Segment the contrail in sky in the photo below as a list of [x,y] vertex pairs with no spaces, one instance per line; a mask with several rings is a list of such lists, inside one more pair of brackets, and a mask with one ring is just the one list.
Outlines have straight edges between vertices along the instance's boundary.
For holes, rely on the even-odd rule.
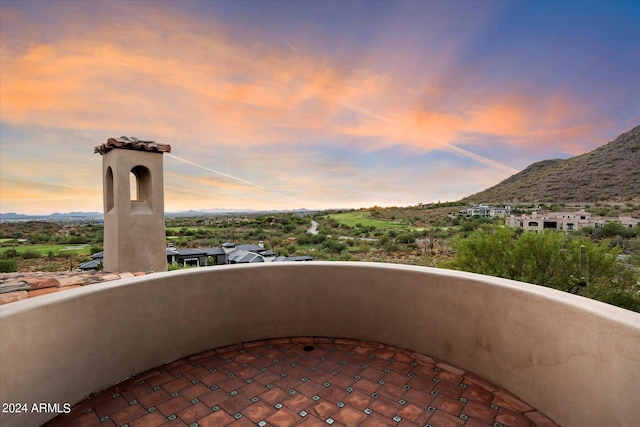
[[[446,151],[471,159],[489,166],[491,167],[500,169],[512,174],[518,173],[518,171],[508,166],[485,157],[461,148],[450,143],[440,143],[442,144],[436,148]],[[342,103],[348,108],[359,113],[378,120],[392,125],[396,123],[393,119],[387,117],[368,110],[360,106],[348,103]]]
[[287,41],[282,37],[280,37],[281,41],[284,43],[296,53],[298,53],[298,50],[294,47]]
[[241,178],[210,168],[176,156],[172,154],[165,153],[165,155],[177,160],[196,167],[230,179],[244,184],[252,186],[258,189],[269,193],[276,194],[282,197],[292,199],[291,197],[274,191],[263,187],[259,185]]

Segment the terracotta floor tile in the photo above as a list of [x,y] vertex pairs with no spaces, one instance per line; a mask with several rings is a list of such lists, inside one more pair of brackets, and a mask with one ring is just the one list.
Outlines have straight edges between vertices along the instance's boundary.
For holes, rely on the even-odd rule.
[[127,401],[135,400],[139,400],[143,397],[154,392],[153,387],[147,383],[139,384],[136,383],[125,389],[119,392]]
[[398,411],[397,415],[405,419],[415,423],[420,423],[424,419],[425,421],[427,417],[423,417],[423,412],[426,410],[422,407],[411,403],[406,403]]
[[[261,422],[273,427],[288,426],[327,426],[326,420],[331,417],[332,427],[373,426],[413,427],[428,424],[437,427],[448,427],[466,425],[460,414],[467,416],[466,427],[490,427],[494,420],[504,425],[529,426],[534,422],[546,427],[557,427],[552,421],[515,396],[480,377],[426,355],[375,343],[325,338],[302,337],[272,341],[268,346],[264,341],[233,345],[220,350],[211,350],[141,373],[74,406],[71,414],[64,414],[47,423],[46,427],[99,426],[188,426],[196,422],[201,426],[254,426]],[[305,352],[304,347],[312,344],[315,350]],[[499,404],[499,410],[491,409],[491,403]],[[435,370],[434,362],[442,369]]]
[[438,392],[439,394],[443,394],[456,399],[459,399],[464,391],[464,389],[457,384],[455,384],[443,381],[440,381],[435,385],[434,390]]
[[219,381],[217,385],[221,388],[229,392],[237,390],[246,384],[246,382],[239,378],[235,377],[228,377],[224,379],[220,381]]
[[[410,364],[412,360],[413,359],[409,359],[409,362],[405,362],[396,360],[396,361],[388,365],[387,368],[396,373],[398,373],[404,375],[404,376],[413,370],[414,367]],[[396,355],[398,354],[397,352]]]
[[319,401],[313,403],[306,411],[316,416],[323,420],[325,420],[331,416],[331,415],[337,411],[338,407],[334,404],[330,402],[326,401]]
[[169,372],[160,372],[159,374],[153,377],[147,379],[145,382],[152,387],[163,385],[163,384],[171,381],[175,379]]
[[330,381],[331,384],[341,388],[345,389],[348,387],[353,385],[356,381],[354,377],[350,375],[344,374],[341,373],[332,377]]
[[266,419],[266,418],[277,410],[274,406],[262,401],[259,401],[249,406],[248,406],[242,410],[243,415],[249,419],[256,423]]
[[393,384],[397,386],[402,387],[407,384],[411,378],[406,375],[406,374],[392,371],[388,373],[382,378],[385,382]]
[[404,388],[398,387],[392,384],[384,384],[376,391],[381,396],[383,396],[395,401],[399,400],[406,394],[406,390]]
[[493,423],[488,424],[474,418],[470,418],[465,421],[464,427],[493,427]]
[[266,386],[259,383],[254,381],[238,389],[238,393],[250,399],[259,395],[267,390]]
[[138,399],[140,404],[147,409],[171,398],[170,394],[163,390],[164,389],[160,389],[152,393]]
[[464,425],[465,421],[457,417],[445,412],[437,411],[429,418],[429,424],[435,427],[456,427]]
[[230,415],[222,411],[217,411],[198,420],[198,425],[202,427],[221,427],[226,426],[234,422],[234,418]]
[[403,398],[408,401],[424,407],[428,407],[435,398],[436,397],[428,392],[423,392],[422,390],[414,389],[413,388],[406,392]]
[[462,376],[466,375],[468,372],[465,370],[461,368],[447,363],[442,361],[441,361],[436,364],[436,366],[437,366],[443,370],[457,375]]
[[340,373],[350,377],[360,374],[363,370],[362,365],[366,363],[366,361],[361,361],[357,360],[351,361],[351,360],[345,365],[341,365],[339,369]]
[[326,389],[318,394],[324,399],[333,403],[336,403],[340,401],[349,394],[346,390],[333,385],[329,387],[325,388]]
[[193,367],[187,359],[181,359],[164,366],[164,369],[173,375],[180,374],[185,371],[192,369]]
[[310,397],[314,396],[321,392],[324,388],[322,385],[314,381],[308,381],[303,383],[297,387],[297,391],[304,394],[305,396]]
[[181,410],[177,413],[178,417],[188,424],[191,424],[208,415],[212,412],[210,408],[202,402],[199,402]]
[[273,384],[284,390],[289,390],[294,389],[302,383],[303,382],[299,379],[292,376],[287,375],[286,377],[282,377],[278,380],[274,381]]
[[101,402],[97,404],[93,410],[98,416],[100,418],[117,412],[128,407],[129,405],[128,401],[122,396],[117,396],[117,397],[107,400]]
[[370,394],[375,392],[376,391],[380,388],[380,384],[377,383],[363,378],[355,383],[354,384],[354,389],[358,390],[366,394]]
[[278,388],[274,388],[266,391],[258,396],[262,400],[273,405],[279,403],[290,395],[288,393]]
[[345,406],[334,413],[331,417],[341,423],[348,426],[355,426],[359,425],[367,416],[364,412],[358,410],[347,406]]
[[232,396],[228,399],[225,400],[218,405],[229,414],[235,414],[240,412],[252,402],[245,397],[238,394],[239,395]]
[[[167,422],[164,424],[162,424],[162,427],[189,427],[188,425],[181,420],[176,416],[177,417]],[[98,426],[101,427],[103,426]]]
[[231,397],[229,393],[222,389],[218,388],[218,389],[210,391],[207,393],[199,397],[198,399],[205,404],[210,407],[218,405],[225,400]]
[[495,421],[507,426],[514,427],[527,427],[531,426],[531,421],[525,416],[520,413],[514,412],[508,409],[503,408],[499,408]]
[[179,391],[180,395],[181,395],[188,400],[192,400],[201,396],[211,391],[207,386],[202,383],[198,383]]
[[190,381],[196,379],[198,379],[205,375],[208,371],[208,369],[202,366],[197,366],[199,367],[194,367],[181,373],[182,376],[186,378]]
[[494,396],[493,394],[477,386],[467,386],[463,392],[462,397],[474,402],[486,404],[487,406],[491,404]]
[[162,388],[170,394],[175,392],[179,392],[182,390],[187,388],[192,385],[190,381],[183,377],[180,377],[173,380],[162,385]]
[[314,370],[316,371],[310,370],[307,375],[308,378],[317,382],[321,384],[328,381],[332,378],[332,374],[331,373],[326,371],[319,368],[320,369]]
[[504,390],[496,390],[494,393],[495,396],[492,402],[502,408],[506,408],[512,410],[512,411],[521,413],[533,411],[535,409],[514,395]]
[[374,357],[373,359],[369,358],[366,364],[371,367],[376,369],[383,370],[387,368],[392,362],[386,359],[383,359],[378,357]]
[[462,410],[465,404],[458,400],[445,395],[439,394],[430,405],[441,411],[443,411],[453,415],[457,417]]
[[346,405],[351,406],[361,411],[368,407],[373,399],[370,395],[365,394],[359,391],[355,390],[347,395],[342,400]]
[[463,377],[459,375],[446,371],[442,370],[437,373],[436,377],[443,381],[449,382],[455,385],[458,385],[463,382]]
[[497,410],[491,408],[489,404],[483,404],[472,401],[468,401],[465,405],[461,412],[469,416],[477,419],[483,422],[489,423],[493,423],[495,418],[497,414]]
[[328,425],[323,421],[319,419],[312,416],[307,416],[303,418],[296,424],[296,427],[327,427]]
[[376,382],[380,380],[388,374],[385,373],[381,370],[369,366],[361,371],[360,374],[361,377]]
[[147,410],[140,404],[135,404],[121,410],[117,412],[111,414],[110,417],[118,426],[128,423],[138,418],[140,418],[148,414]]
[[155,427],[160,426],[168,421],[162,414],[156,411],[148,414],[140,418],[128,422],[128,425],[132,427]]
[[479,387],[487,391],[491,392],[495,391],[499,389],[499,387],[493,383],[483,378],[471,373],[469,373],[464,376],[464,383],[468,385],[474,385]]
[[227,377],[226,375],[218,371],[212,372],[209,370],[207,370],[206,374],[199,378],[200,383],[201,383],[208,387],[213,386],[211,385],[216,385]]
[[383,397],[379,397],[371,402],[369,406],[375,412],[387,418],[392,419],[398,412],[401,408],[400,404],[394,401],[387,399]]
[[282,403],[285,407],[296,413],[297,413],[311,405],[314,401],[310,398],[301,393],[297,393],[290,396],[285,399]]
[[395,351],[386,347],[383,347],[373,352],[374,355],[378,358],[386,360],[393,358]]
[[254,381],[256,381],[263,385],[273,384],[275,382],[281,379],[280,375],[273,372],[268,371],[262,373],[254,378]]
[[301,417],[287,408],[283,408],[278,410],[265,419],[267,422],[275,426],[282,427],[287,427],[291,426],[297,422]]
[[179,411],[191,405],[190,401],[181,396],[177,396],[177,397],[167,400],[157,405],[157,409],[165,416],[169,416],[175,414]]
[[395,423],[380,417],[369,415],[364,419],[359,427],[387,427],[392,426],[397,424]]

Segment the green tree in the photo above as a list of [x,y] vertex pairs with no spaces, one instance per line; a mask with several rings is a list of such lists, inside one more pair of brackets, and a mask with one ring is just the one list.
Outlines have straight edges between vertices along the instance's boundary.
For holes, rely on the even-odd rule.
[[499,228],[493,231],[481,229],[475,231],[466,238],[458,237],[452,243],[455,253],[453,260],[448,266],[457,269],[532,283],[567,291],[580,275],[580,247],[585,246],[588,261],[589,283],[589,297],[635,311],[640,311],[640,295],[635,286],[637,279],[633,272],[616,260],[620,252],[619,247],[611,247],[610,242],[604,241],[596,243],[585,237],[568,237],[560,233],[549,231],[539,233],[527,232],[519,235],[511,228]]
[[458,237],[453,240],[451,245],[455,252],[454,258],[450,266],[456,269],[494,276],[507,278],[516,280],[519,275],[519,263],[514,256],[516,249],[516,236],[515,229],[503,227],[492,231],[481,229],[472,232],[467,238]]
[[517,280],[523,281],[549,287],[564,287],[567,279],[565,272],[566,268],[566,256],[563,250],[565,238],[562,234],[549,230],[539,234],[533,233],[525,233],[518,237],[515,250],[511,262],[516,268],[516,276]]

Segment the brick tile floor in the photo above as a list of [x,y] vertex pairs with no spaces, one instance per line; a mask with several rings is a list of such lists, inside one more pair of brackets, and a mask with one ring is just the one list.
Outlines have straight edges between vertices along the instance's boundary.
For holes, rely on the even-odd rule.
[[478,376],[428,356],[377,343],[343,339],[300,337],[257,341],[203,352],[145,372],[99,393],[76,405],[69,414],[61,415],[47,423],[45,427],[76,426],[219,426],[356,426],[442,427],[453,426],[537,426],[552,427],[557,425],[543,414],[507,391]]

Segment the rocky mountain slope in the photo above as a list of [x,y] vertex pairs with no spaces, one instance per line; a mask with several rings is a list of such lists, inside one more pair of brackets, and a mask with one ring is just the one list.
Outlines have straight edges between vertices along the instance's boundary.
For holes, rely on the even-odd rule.
[[470,203],[488,203],[501,204],[505,203],[550,202],[558,203],[577,202],[640,202],[640,125],[630,131],[622,134],[612,141],[588,153],[567,159],[544,160],[531,165],[522,171],[483,191],[464,198],[463,201]]

